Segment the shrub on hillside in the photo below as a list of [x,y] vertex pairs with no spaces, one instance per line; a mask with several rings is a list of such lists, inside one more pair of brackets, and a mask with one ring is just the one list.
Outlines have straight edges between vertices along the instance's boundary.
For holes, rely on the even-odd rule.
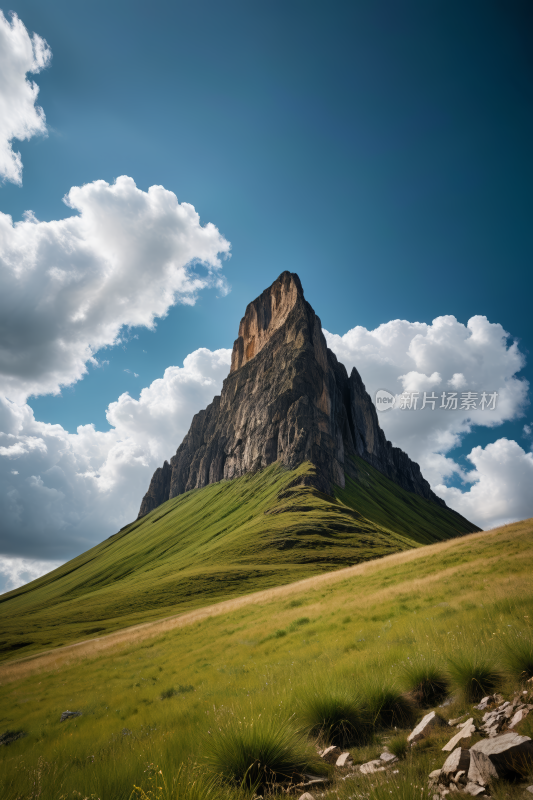
[[448,667],[452,683],[467,702],[477,702],[485,696],[493,693],[502,684],[503,676],[496,666],[485,657],[474,653],[473,655],[464,655],[458,654],[448,660]]
[[450,684],[449,679],[443,670],[436,664],[425,661],[415,661],[404,666],[401,675],[403,685],[411,698],[419,706],[425,708],[432,707],[442,702],[449,693]]
[[369,687],[364,691],[365,703],[367,707],[370,721],[375,728],[408,727],[414,719],[414,705],[412,701],[393,687],[376,684]]
[[212,771],[227,781],[241,787],[255,790],[273,783],[297,778],[310,769],[321,770],[321,765],[302,734],[297,732],[288,721],[284,721],[274,718],[258,718],[246,723],[235,719],[227,722],[208,739],[206,746],[208,763]]
[[371,734],[372,726],[368,711],[361,699],[348,689],[344,687],[324,685],[320,687],[313,687],[300,702],[299,716],[303,724],[304,730],[311,735],[320,736],[328,743],[344,747],[349,744],[362,743],[368,740]]
[[516,634],[508,638],[502,643],[503,647],[503,661],[506,672],[514,679],[521,682],[525,682],[533,678],[533,640],[530,635]]

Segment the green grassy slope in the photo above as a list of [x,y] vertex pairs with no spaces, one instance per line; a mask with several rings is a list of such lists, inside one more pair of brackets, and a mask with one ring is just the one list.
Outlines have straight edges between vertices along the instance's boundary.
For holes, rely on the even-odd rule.
[[336,500],[309,487],[292,485],[314,469],[309,463],[290,473],[277,463],[262,471],[228,482],[221,482],[174,498],[90,550],[43,577],[0,598],[0,657],[20,657],[46,648],[69,643],[221,600],[298,580],[312,575],[458,535],[472,529],[459,516],[406,492],[361,461],[362,482],[358,484],[348,479],[345,490],[338,490]]
[[466,524],[466,520],[451,510],[441,508],[419,496],[404,490],[356,455],[353,460],[357,469],[358,483],[346,475],[346,489],[336,488],[336,496],[338,500],[355,509],[366,518],[386,529],[400,533],[421,544],[428,544],[449,538],[457,533],[472,532],[478,530],[475,526]]
[[[299,699],[318,685],[326,692],[337,685],[355,694],[372,683],[401,686],[402,669],[413,657],[446,667],[446,657],[461,654],[485,658],[498,666],[505,642],[533,641],[533,519],[499,529],[416,549],[311,580],[302,585],[280,587],[267,599],[243,598],[233,610],[141,639],[126,640],[113,649],[79,658],[66,650],[53,664],[37,673],[39,660],[0,665],[0,730],[24,730],[28,736],[0,749],[0,796],[2,800],[100,798],[104,800],[129,800],[134,784],[148,786],[150,763],[161,767],[168,782],[176,776],[181,762],[203,761],[211,732],[229,718],[248,721],[276,713],[282,720],[297,712]],[[440,749],[455,731],[447,730],[435,749],[416,748],[413,755],[425,758],[414,784],[427,786],[428,772],[442,765],[446,755]],[[354,784],[339,779],[327,793],[324,800],[347,800],[354,795]],[[472,706],[456,703],[438,711],[448,717],[472,716]],[[379,757],[385,743],[379,738],[373,750],[353,751],[355,762]],[[433,797],[407,786],[403,793],[383,795],[394,800]],[[66,709],[82,709],[83,716],[60,724],[60,713]],[[517,728],[519,732],[533,737],[532,714]],[[527,796],[519,790],[515,795],[491,794],[498,798]],[[400,779],[408,764],[399,762]],[[230,800],[243,800],[236,791]]]

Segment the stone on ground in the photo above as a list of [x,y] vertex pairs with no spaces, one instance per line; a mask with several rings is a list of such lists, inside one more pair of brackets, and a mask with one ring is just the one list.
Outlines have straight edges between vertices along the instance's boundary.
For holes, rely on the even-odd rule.
[[489,757],[482,752],[471,748],[470,751],[470,764],[468,772],[468,778],[469,782],[476,783],[482,786],[487,786],[492,781],[500,777],[496,768]]
[[529,711],[527,708],[523,708],[516,711],[509,724],[509,729],[512,729],[528,715]]
[[473,745],[470,752],[476,751],[488,756],[498,771],[514,770],[527,758],[533,758],[533,742],[529,737],[520,735],[514,732],[508,732],[492,738],[482,740]]
[[434,712],[429,712],[421,721],[408,736],[408,742],[413,744],[424,738],[433,730],[439,727],[447,726],[447,723]]
[[467,774],[470,763],[470,750],[457,747],[448,757],[441,768],[440,781],[442,783],[447,783],[460,771],[465,771]]
[[382,760],[374,760],[363,764],[360,767],[360,772],[363,774],[372,774],[378,772],[385,771]]
[[77,717],[82,715],[82,711],[71,711],[67,710],[61,714],[60,722],[62,722],[70,718]]
[[353,764],[353,760],[351,755],[349,752],[345,752],[338,757],[336,761],[336,767],[345,767],[349,766]]
[[462,739],[469,738],[476,732],[476,728],[473,722],[473,718],[470,718],[460,729],[458,733],[441,749],[446,752],[452,752],[458,744]]
[[331,746],[322,751],[321,757],[326,763],[335,764],[338,758],[341,754],[341,749],[337,746]]
[[464,792],[473,796],[484,795],[485,791],[483,787],[478,785],[474,783],[468,783],[464,788]]

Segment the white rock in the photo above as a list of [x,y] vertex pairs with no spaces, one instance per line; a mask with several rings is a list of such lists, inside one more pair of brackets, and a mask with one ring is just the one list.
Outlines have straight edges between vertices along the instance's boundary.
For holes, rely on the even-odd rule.
[[299,797],[299,800],[315,800],[314,795],[308,792],[306,792]]
[[468,714],[465,714],[457,718],[452,719],[448,721],[448,725],[452,727],[457,726],[457,724],[461,722],[461,720],[464,720],[467,715]]
[[458,733],[441,749],[445,752],[450,752],[455,749],[455,748],[462,739],[470,738],[476,730],[475,726],[473,723],[473,718],[470,718],[460,729]]
[[440,778],[442,783],[447,783],[455,774],[461,770],[468,771],[470,762],[470,752],[468,749],[464,749],[457,747],[447,758],[441,770],[441,774]]
[[341,749],[336,746],[331,746],[322,751],[321,758],[327,763],[334,764],[339,756],[341,755]]
[[529,737],[520,735],[514,732],[508,732],[489,739],[484,739],[472,746],[471,751],[476,751],[481,752],[490,758],[495,767],[499,770],[512,769],[515,764],[518,766],[524,759],[533,757],[533,742]]
[[360,767],[360,772],[363,774],[372,774],[378,772],[385,771],[385,768],[380,760],[374,760],[363,764]]
[[467,783],[466,778],[466,774],[465,770],[459,770],[455,775],[453,778],[453,782],[457,784],[462,783],[466,784]]
[[464,792],[473,796],[483,795],[485,791],[484,788],[474,783],[468,783],[464,788]]
[[388,763],[392,763],[398,760],[396,756],[389,752],[383,752],[380,756],[380,760]]
[[336,767],[345,767],[349,766],[353,764],[353,760],[351,755],[349,752],[345,752],[338,757],[336,761]]
[[468,781],[483,786],[487,786],[492,780],[500,778],[496,768],[488,756],[482,752],[471,748],[470,751],[470,764],[468,772]]
[[492,703],[495,699],[493,695],[490,695],[483,698],[478,705],[474,706],[475,709],[481,710],[485,709],[488,705]]
[[533,785],[528,787],[524,790],[531,793],[532,795],[533,793]]
[[516,711],[509,724],[509,728],[512,729],[527,716],[529,712],[527,708],[523,708]]
[[441,718],[437,716],[435,712],[429,712],[421,721],[408,736],[408,741],[412,744],[426,737],[430,731],[435,729],[435,728],[447,725],[447,723]]

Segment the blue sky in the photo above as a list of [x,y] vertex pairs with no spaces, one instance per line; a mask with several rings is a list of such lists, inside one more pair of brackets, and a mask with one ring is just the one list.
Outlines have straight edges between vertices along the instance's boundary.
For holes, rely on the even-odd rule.
[[[61,201],[72,187],[129,175],[143,192],[158,184],[194,206],[203,223],[212,222],[231,245],[231,257],[221,267],[230,291],[208,288],[199,292],[194,305],[174,304],[154,331],[140,325],[123,335],[124,341],[97,353],[98,361],[109,361],[63,389],[59,397],[48,394],[27,401],[40,422],[58,424],[74,435],[77,426],[93,423],[98,431],[110,430],[105,409],[125,391],[133,397],[196,349],[231,348],[245,306],[285,269],[299,273],[306,295],[329,332],[341,335],[358,325],[370,330],[396,319],[428,323],[442,315],[454,315],[463,326],[476,314],[500,325],[516,339],[527,361],[518,378],[532,380],[531,342],[533,133],[532,53],[527,39],[533,20],[531,3],[447,0],[332,2],[152,2],[48,2],[14,0],[3,12],[15,11],[27,30],[43,36],[52,51],[51,65],[35,76],[49,134],[13,144],[23,162],[22,187],[6,180],[0,188],[0,211],[18,221],[29,208],[40,221],[61,220],[78,213]],[[523,399],[498,427],[475,426],[451,455],[459,463],[474,448],[507,436],[529,453],[530,441],[523,433],[532,416]],[[447,476],[449,486],[462,486],[458,474]],[[32,555],[47,558],[42,547]],[[12,557],[25,555],[11,546]]]

